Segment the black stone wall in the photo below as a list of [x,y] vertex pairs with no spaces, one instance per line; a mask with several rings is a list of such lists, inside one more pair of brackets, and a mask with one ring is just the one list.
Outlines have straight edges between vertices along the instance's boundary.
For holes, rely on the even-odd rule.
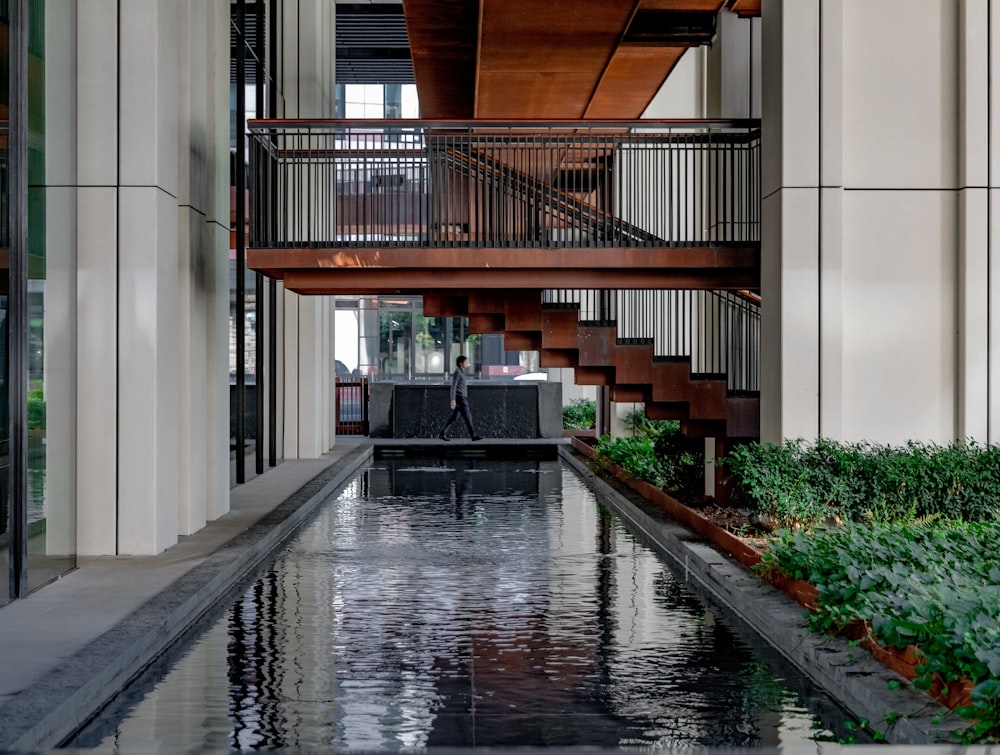
[[[562,437],[562,407],[561,384],[544,382],[484,382],[469,382],[469,399],[477,433],[485,438],[537,438]],[[407,383],[377,383],[372,386],[370,398],[370,436],[375,437],[414,438],[435,438],[450,415],[449,384]],[[449,433],[453,438],[469,438],[464,422],[459,417]]]

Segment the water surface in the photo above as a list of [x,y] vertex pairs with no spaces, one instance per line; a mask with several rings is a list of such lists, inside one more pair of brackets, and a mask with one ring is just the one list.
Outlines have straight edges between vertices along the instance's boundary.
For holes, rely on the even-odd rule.
[[157,749],[175,751],[344,748],[374,750],[482,746],[679,746],[752,747],[806,744],[839,736],[838,709],[801,679],[750,648],[715,612],[690,593],[666,564],[603,509],[578,477],[555,460],[378,459],[341,493],[322,505],[317,515],[284,546],[268,569],[208,626],[141,679],[69,745],[123,751]]

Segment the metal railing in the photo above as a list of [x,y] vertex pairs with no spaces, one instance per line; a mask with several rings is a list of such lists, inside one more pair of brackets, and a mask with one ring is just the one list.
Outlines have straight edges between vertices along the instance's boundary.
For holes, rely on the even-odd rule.
[[719,290],[589,290],[543,290],[543,305],[578,308],[581,325],[616,327],[617,342],[625,344],[653,344],[653,359],[690,359],[692,378],[725,378],[730,396],[754,396],[759,394],[760,348],[760,299],[746,292]]
[[658,247],[758,243],[760,221],[760,132],[757,122],[708,121],[558,122],[300,121],[250,120],[251,246],[258,248],[305,247]]
[[369,389],[367,377],[336,377],[335,382],[335,414],[336,418],[335,433],[342,435],[367,435],[369,431]]

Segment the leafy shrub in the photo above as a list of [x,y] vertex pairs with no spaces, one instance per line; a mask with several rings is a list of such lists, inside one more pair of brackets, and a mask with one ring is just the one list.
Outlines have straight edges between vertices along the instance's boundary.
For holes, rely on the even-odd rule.
[[596,403],[593,399],[578,398],[563,407],[563,428],[571,430],[584,430],[594,428],[596,424]]
[[812,531],[780,531],[769,544],[759,568],[766,573],[777,572],[812,582],[818,589],[817,611],[808,617],[810,630],[835,633],[854,620],[868,621],[879,644],[900,648],[915,645],[921,660],[914,683],[920,688],[929,689],[936,674],[947,683],[966,679],[974,683],[971,705],[957,709],[958,714],[974,723],[964,735],[967,742],[1000,742],[1000,591],[996,587],[1000,582],[1000,522],[964,523],[937,519],[906,524],[872,524],[850,523],[840,527],[820,527]]
[[666,421],[656,421],[646,426],[646,431],[641,434],[613,439],[606,435],[600,438],[597,447],[599,457],[616,463],[634,477],[649,483],[667,492],[684,496],[700,495],[704,489],[704,458],[692,447],[691,442],[679,432],[679,423]]
[[654,453],[660,462],[664,478],[661,487],[668,492],[688,496],[701,496],[704,492],[705,461],[704,456],[704,442],[700,439],[690,439],[679,432],[679,423],[672,423],[654,439]]
[[809,526],[831,519],[848,521],[903,522],[933,515],[969,521],[1000,519],[1000,447],[958,442],[945,446],[909,442],[903,449],[866,443],[851,444],[822,439],[810,444],[800,439],[777,444],[746,444],[733,449],[722,461],[740,503],[782,527]]
[[625,427],[635,435],[647,435],[655,438],[665,434],[675,434],[680,432],[680,423],[675,420],[651,420],[646,415],[644,406],[640,406],[627,414],[622,420]]
[[28,392],[27,403],[27,425],[29,429],[44,428],[46,419],[46,406],[41,389],[33,389]]

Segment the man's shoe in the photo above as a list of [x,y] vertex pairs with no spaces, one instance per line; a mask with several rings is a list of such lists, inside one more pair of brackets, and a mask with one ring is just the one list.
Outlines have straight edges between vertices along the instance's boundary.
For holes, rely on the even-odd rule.
[[478,441],[482,439],[481,436],[475,435],[470,439],[473,441]]
[[438,434],[438,439],[444,441],[449,441],[450,439],[442,433]]

